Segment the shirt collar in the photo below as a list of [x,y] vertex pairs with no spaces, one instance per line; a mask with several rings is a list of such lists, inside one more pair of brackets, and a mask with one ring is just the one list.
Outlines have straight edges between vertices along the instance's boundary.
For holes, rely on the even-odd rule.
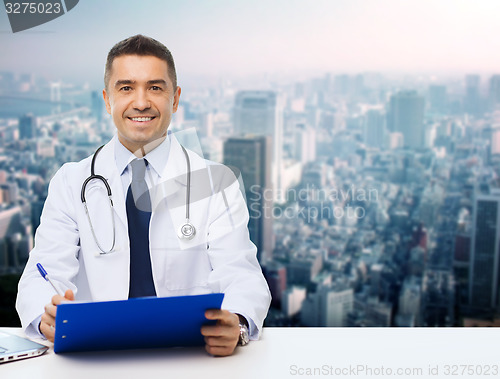
[[[167,162],[170,150],[170,143],[171,145],[170,136],[171,132],[168,130],[167,137],[163,142],[143,157],[148,161],[148,163],[157,174],[160,178],[161,177]],[[131,161],[137,158],[134,154],[129,151],[119,140],[117,136],[115,136],[115,159],[118,171],[121,176],[124,173]]]

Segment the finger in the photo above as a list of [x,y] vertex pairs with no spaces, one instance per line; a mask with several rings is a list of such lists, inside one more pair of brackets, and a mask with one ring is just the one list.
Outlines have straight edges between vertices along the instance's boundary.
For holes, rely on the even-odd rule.
[[71,290],[67,290],[64,297],[60,295],[54,295],[52,298],[52,304],[54,305],[58,305],[68,301],[73,301],[74,299],[74,295],[72,291]]
[[42,321],[40,325],[40,329],[43,334],[49,341],[54,342],[55,332],[55,328],[53,324],[49,324],[45,322]]
[[236,345],[238,340],[229,336],[215,337],[210,336],[206,336],[204,339],[206,344],[210,346],[229,346]]
[[56,305],[52,304],[48,304],[44,306],[45,312],[45,313],[49,315],[54,318],[56,317],[57,307]]
[[218,324],[216,325],[208,325],[202,326],[201,331],[201,335],[208,337],[225,337],[232,338],[235,336],[239,336],[239,327],[231,325]]
[[74,301],[73,300],[75,299],[74,294],[72,290],[68,289],[67,291],[66,289],[65,295],[66,296],[64,296],[66,300]]
[[42,322],[47,324],[50,325],[55,325],[55,318],[46,313],[44,313],[43,315],[42,313],[41,320]]
[[214,356],[228,356],[232,354],[234,350],[235,349],[227,346],[212,346],[206,345],[205,348],[208,353]]
[[237,315],[228,311],[228,310],[213,309],[211,310],[207,310],[205,313],[205,317],[210,320],[218,320],[222,323],[232,325],[236,325],[239,323],[239,319]]
[[60,295],[54,295],[51,300],[52,304],[54,305],[58,305],[62,303],[63,301],[67,300],[66,298]]
[[202,326],[201,330],[201,334],[204,336],[220,336],[224,335],[224,328],[220,325],[214,325],[212,326]]
[[224,319],[228,317],[229,313],[227,310],[215,309],[210,309],[205,312],[205,316],[207,319],[214,320]]
[[201,332],[202,335],[207,338],[211,337],[230,344],[238,342],[240,332],[238,327],[228,326],[216,325],[214,326],[206,326],[202,327]]

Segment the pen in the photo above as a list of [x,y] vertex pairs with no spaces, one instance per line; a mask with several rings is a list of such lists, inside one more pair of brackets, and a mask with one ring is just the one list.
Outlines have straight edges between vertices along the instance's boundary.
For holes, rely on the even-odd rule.
[[61,291],[58,290],[49,277],[46,271],[40,263],[37,263],[37,266],[38,270],[43,278],[51,284],[57,294],[64,296],[61,292]]

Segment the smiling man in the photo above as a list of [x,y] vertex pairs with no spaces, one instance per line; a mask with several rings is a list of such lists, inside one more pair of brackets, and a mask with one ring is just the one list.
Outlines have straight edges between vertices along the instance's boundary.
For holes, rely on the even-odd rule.
[[[147,296],[177,296],[224,292],[222,310],[206,311],[206,318],[218,321],[215,326],[204,326],[200,332],[205,336],[206,349],[211,355],[223,356],[232,354],[237,344],[245,345],[249,339],[258,339],[270,302],[270,293],[256,258],[256,249],[250,240],[247,226],[249,215],[236,178],[226,167],[205,160],[181,146],[172,134],[167,133],[172,115],[178,108],[181,89],[177,85],[175,66],[170,51],[158,41],[138,34],[120,42],[110,50],[106,63],[103,95],[107,110],[117,129],[116,136],[96,153],[80,162],[65,164],[52,179],[32,251],[19,285],[17,307],[24,329],[29,336],[42,335],[53,342],[55,331],[55,319],[58,303],[74,300],[93,301],[117,300]],[[186,200],[191,210],[190,225],[196,225],[196,233],[184,237],[176,232],[176,226],[186,224],[185,205],[176,206],[178,199]],[[41,262],[59,289],[66,289],[65,296],[52,296],[51,289],[38,274],[35,265]],[[108,207],[104,181],[108,182],[112,193],[116,224],[106,217]],[[199,176],[193,175],[193,182],[181,180],[194,170],[206,173],[207,180],[195,181]],[[204,187],[204,196],[183,197],[188,189]],[[90,180],[82,191],[82,185],[93,170],[105,180]],[[85,194],[89,210],[87,215],[83,202]]]

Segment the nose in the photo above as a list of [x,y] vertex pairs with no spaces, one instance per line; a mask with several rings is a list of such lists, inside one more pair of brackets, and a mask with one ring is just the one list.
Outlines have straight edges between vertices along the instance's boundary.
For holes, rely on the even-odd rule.
[[150,102],[149,100],[147,91],[146,91],[142,89],[137,89],[139,90],[135,91],[135,95],[133,105],[134,109],[141,111],[145,110],[150,108]]

